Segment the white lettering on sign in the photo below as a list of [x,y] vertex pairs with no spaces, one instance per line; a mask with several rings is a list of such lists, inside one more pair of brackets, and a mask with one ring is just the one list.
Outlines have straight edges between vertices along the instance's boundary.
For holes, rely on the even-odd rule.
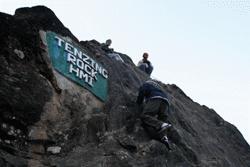
[[94,60],[86,54],[84,53],[80,50],[64,40],[57,36],[55,36],[56,41],[57,39],[57,44],[58,46],[63,48],[67,53],[67,63],[69,63],[69,71],[72,75],[73,74],[80,79],[84,80],[89,86],[93,86],[93,82],[96,81],[97,81],[97,74],[99,74],[106,79],[108,78],[108,73],[106,69],[105,69],[101,66]]
[[58,46],[62,47],[60,46],[62,46],[62,42],[63,44],[64,42],[65,41],[60,38],[56,36],[55,37],[58,41]]
[[66,42],[65,45],[65,51],[66,51],[72,54],[74,53],[73,50],[74,49],[73,46]]

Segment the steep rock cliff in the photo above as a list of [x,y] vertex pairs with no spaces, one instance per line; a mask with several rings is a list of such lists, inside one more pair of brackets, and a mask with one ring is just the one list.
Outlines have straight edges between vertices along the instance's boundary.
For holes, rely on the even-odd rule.
[[[86,167],[209,167],[250,167],[250,148],[236,127],[225,121],[213,110],[194,102],[179,88],[175,85],[168,85],[161,83],[164,88],[169,95],[171,104],[170,120],[175,128],[168,134],[173,144],[173,151],[168,151],[163,144],[151,139],[141,126],[135,102],[138,88],[142,82],[148,79],[144,73],[138,70],[130,58],[124,54],[119,53],[124,62],[117,61],[107,56],[100,43],[94,40],[90,41],[79,41],[60,21],[50,9],[42,6],[38,6],[30,8],[18,8],[13,16],[0,12],[0,64],[0,166],[50,166],[67,167],[72,166],[77,167],[81,166]],[[102,102],[86,89],[69,80],[54,70],[43,46],[39,34],[39,30],[52,31],[69,38],[80,45],[88,54],[104,66],[109,71],[108,86],[108,98],[106,102]]]

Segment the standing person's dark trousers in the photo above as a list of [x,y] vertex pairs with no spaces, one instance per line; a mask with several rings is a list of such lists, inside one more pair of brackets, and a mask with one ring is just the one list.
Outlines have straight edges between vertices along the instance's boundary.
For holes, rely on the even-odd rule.
[[151,137],[156,139],[160,141],[165,134],[164,132],[160,132],[162,124],[167,122],[168,115],[169,105],[165,100],[159,99],[150,99],[149,101],[145,103],[143,107],[143,111],[141,115],[141,119],[143,124],[143,126],[148,132]]

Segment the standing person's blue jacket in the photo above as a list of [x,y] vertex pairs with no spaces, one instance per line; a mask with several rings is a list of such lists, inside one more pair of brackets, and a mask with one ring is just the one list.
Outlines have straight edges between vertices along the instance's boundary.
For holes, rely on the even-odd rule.
[[162,99],[168,103],[168,98],[166,93],[164,92],[159,84],[152,80],[149,80],[145,82],[139,89],[139,94],[137,98],[137,104],[139,104],[139,105],[143,103],[144,99],[146,100],[144,101],[147,101],[151,99]]

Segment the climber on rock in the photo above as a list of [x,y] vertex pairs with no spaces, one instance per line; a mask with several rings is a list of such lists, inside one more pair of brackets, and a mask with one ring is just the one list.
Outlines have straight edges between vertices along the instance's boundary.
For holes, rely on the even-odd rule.
[[148,59],[148,53],[144,52],[146,53],[143,53],[143,59],[139,61],[137,67],[148,74],[150,76],[153,70],[153,67],[151,63]]
[[112,48],[110,48],[111,43],[112,45],[112,41],[113,40],[109,39],[107,40],[106,41],[106,42],[101,44],[102,51],[103,50],[104,50],[107,56],[110,58],[124,63],[124,61],[121,57],[119,53],[113,51],[115,50]]
[[107,53],[113,53],[114,50],[111,48],[110,47],[111,43],[112,45],[112,40],[111,39],[107,39],[106,42],[101,44],[101,48]]
[[170,147],[169,140],[166,133],[167,133],[171,126],[171,124],[167,121],[169,109],[169,102],[167,96],[167,95],[163,89],[156,81],[152,80],[147,80],[139,89],[139,93],[137,99],[137,104],[142,107],[141,116],[142,124],[144,128],[149,134],[149,135],[157,140],[161,141],[170,151]]

